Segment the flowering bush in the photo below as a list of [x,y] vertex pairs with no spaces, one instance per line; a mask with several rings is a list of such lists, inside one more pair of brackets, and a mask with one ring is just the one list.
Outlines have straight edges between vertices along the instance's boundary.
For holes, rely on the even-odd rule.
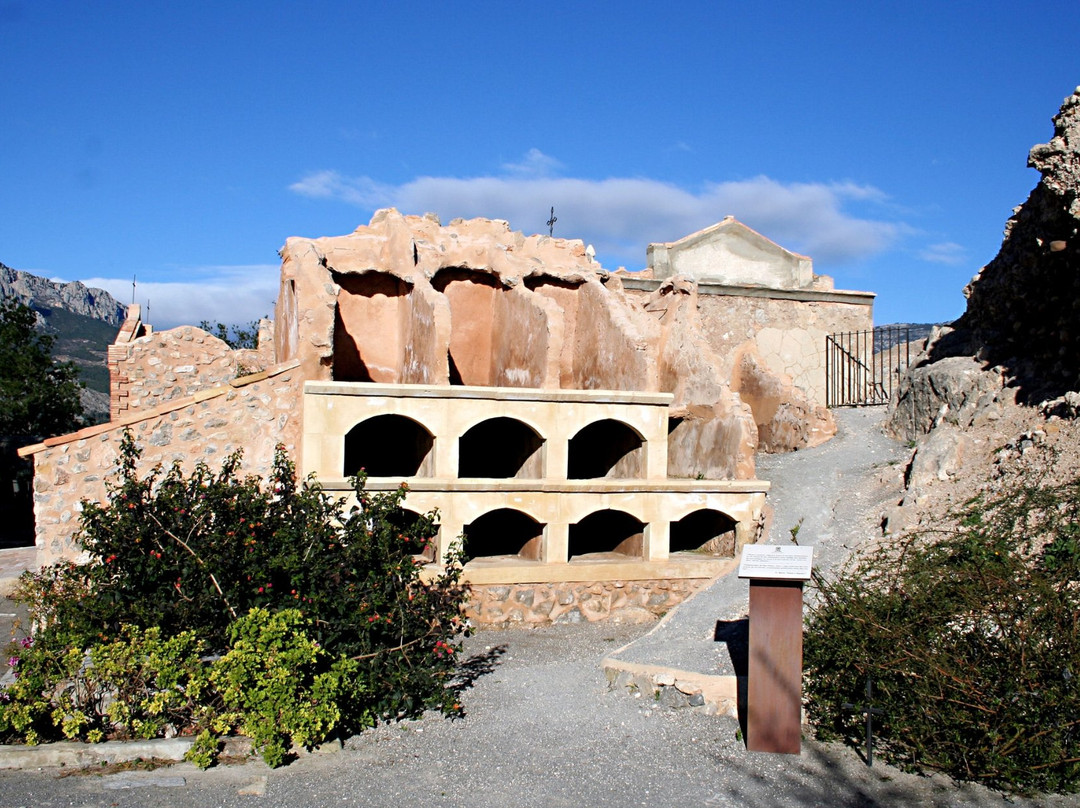
[[[237,660],[238,643],[279,642],[296,654],[302,648],[317,649],[310,658],[312,695],[319,702],[318,732],[297,713],[278,714],[278,734],[261,746],[278,760],[278,741],[288,737],[305,744],[325,730],[356,731],[378,720],[413,716],[430,707],[451,714],[461,709],[448,685],[454,671],[463,625],[461,611],[467,592],[460,582],[460,556],[455,554],[433,580],[422,579],[420,554],[429,548],[437,529],[435,512],[416,517],[402,509],[405,487],[388,494],[367,493],[363,476],[355,480],[356,505],[328,496],[313,478],[297,482],[294,467],[280,447],[267,481],[239,475],[241,454],[232,454],[216,473],[202,462],[188,475],[178,465],[138,475],[139,450],[129,432],[122,442],[118,478],[109,483],[107,504],[84,503],[79,539],[91,559],[84,566],[66,563],[25,575],[16,597],[26,603],[37,626],[32,665],[20,658],[16,683],[0,701],[0,738],[34,740],[65,736],[88,738],[204,731],[252,730],[253,724],[219,718],[237,706],[230,696],[237,673],[215,673],[206,688],[201,678],[189,679],[182,692],[196,695],[180,706],[175,686],[193,652]],[[139,668],[153,653],[144,643],[175,644],[181,637],[199,646],[175,646],[168,675]],[[57,714],[56,696],[74,683],[84,690]],[[123,691],[152,693],[147,704],[130,704]],[[101,710],[102,694],[128,707]],[[320,677],[331,672],[335,686],[313,685]],[[254,619],[263,633],[251,634]]]

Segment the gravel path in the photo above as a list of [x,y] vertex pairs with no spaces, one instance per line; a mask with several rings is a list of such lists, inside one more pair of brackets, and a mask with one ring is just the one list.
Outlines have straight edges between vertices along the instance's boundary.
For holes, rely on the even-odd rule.
[[[151,770],[62,776],[61,770],[0,771],[0,808],[62,806],[128,807],[191,806],[469,806],[480,808],[515,806],[916,806],[1035,805],[1080,807],[1080,797],[1006,800],[995,792],[934,777],[916,777],[879,764],[870,770],[851,749],[805,740],[801,756],[763,755],[745,750],[736,720],[689,709],[666,709],[651,700],[608,688],[599,662],[621,646],[648,647],[658,633],[641,626],[588,624],[478,631],[465,645],[475,679],[463,696],[467,717],[454,722],[430,715],[419,721],[381,727],[348,740],[341,751],[306,756],[273,772],[257,761],[200,772],[186,764]],[[881,493],[873,484],[854,486],[853,479],[872,480],[894,460],[899,449],[874,433],[874,411],[841,412],[841,435],[831,446],[763,461],[761,476],[773,479],[777,514],[771,541],[787,539],[786,528],[805,516],[799,539],[819,545],[818,565],[835,563],[859,534],[868,505]],[[717,645],[711,634],[722,608],[737,616],[745,605],[745,582],[728,597],[725,578],[699,605],[709,630],[705,642],[714,658]],[[862,471],[838,470],[840,453],[849,451]]]
[[[878,513],[892,486],[881,483],[881,476],[900,478],[899,464],[908,451],[880,432],[885,408],[834,410],[838,425],[838,435],[822,446],[790,454],[758,456],[758,476],[772,483],[768,499],[774,513],[767,523],[765,543],[790,543],[790,529],[799,524],[798,542],[815,547],[814,568],[826,572],[863,542],[881,534]],[[714,582],[643,637],[613,656],[620,662],[670,667],[682,671],[712,675],[745,675],[745,670],[736,671],[731,656],[739,656],[734,645],[745,641],[749,584],[732,573]]]

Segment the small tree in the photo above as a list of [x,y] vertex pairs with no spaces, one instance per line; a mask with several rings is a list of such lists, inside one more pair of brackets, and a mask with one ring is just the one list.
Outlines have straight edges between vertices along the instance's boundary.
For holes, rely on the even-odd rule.
[[81,384],[75,364],[55,361],[51,354],[54,338],[36,331],[36,313],[30,308],[12,299],[0,301],[0,436],[19,436],[31,438],[46,438],[81,427],[83,411],[80,399]]

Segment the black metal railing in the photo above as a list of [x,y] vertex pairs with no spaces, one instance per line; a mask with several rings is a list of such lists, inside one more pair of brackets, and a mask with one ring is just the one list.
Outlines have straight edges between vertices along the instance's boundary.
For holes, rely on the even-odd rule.
[[901,375],[910,363],[912,357],[910,328],[906,326],[882,326],[871,330],[833,334],[826,337],[826,401],[828,407],[886,405],[891,398]]

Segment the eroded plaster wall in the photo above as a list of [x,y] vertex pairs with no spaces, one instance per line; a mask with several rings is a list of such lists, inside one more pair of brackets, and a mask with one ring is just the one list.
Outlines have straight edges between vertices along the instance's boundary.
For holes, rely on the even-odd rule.
[[657,391],[659,384],[656,347],[659,332],[654,323],[642,313],[612,306],[603,284],[598,279],[590,279],[578,289],[579,300],[576,319],[573,388],[587,390],[600,389]]
[[747,342],[752,342],[767,368],[775,373],[789,376],[793,384],[803,390],[814,403],[824,405],[826,400],[825,383],[825,344],[827,335],[841,332],[873,329],[873,295],[853,295],[850,302],[710,294],[708,287],[703,287],[706,293],[698,293],[698,303],[703,331],[712,348],[727,361],[726,370],[734,374],[739,348]]
[[515,334],[513,339],[495,339],[491,345],[492,385],[501,387],[558,388],[558,350],[554,343],[561,338],[561,319],[549,301],[519,286],[497,294],[493,302],[493,332],[498,335]]

